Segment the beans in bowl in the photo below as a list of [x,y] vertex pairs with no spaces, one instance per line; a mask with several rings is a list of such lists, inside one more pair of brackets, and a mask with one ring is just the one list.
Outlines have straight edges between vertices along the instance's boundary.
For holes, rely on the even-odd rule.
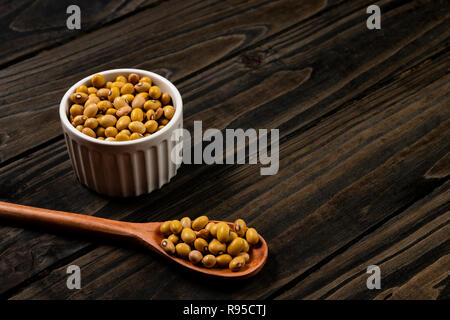
[[73,126],[82,133],[99,140],[114,141],[126,141],[138,139],[148,136],[164,128],[174,116],[175,112],[171,97],[168,93],[162,92],[158,86],[154,85],[149,77],[141,77],[135,73],[127,75],[119,75],[112,81],[106,81],[102,75],[97,74],[92,77],[89,85],[80,85],[70,97],[71,105],[69,109],[69,119]]

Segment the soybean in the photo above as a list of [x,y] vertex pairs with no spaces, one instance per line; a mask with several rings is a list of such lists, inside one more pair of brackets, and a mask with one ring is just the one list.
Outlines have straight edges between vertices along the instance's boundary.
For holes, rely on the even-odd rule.
[[121,132],[119,133],[115,136],[116,141],[126,141],[130,140],[130,136],[125,133]]
[[211,268],[215,266],[216,262],[216,257],[210,254],[208,255],[206,255],[202,260],[203,265],[207,268]]
[[218,255],[226,252],[226,244],[224,243],[222,243],[216,239],[214,239],[209,243],[208,248],[209,252],[215,255]]
[[182,225],[183,228],[191,228],[191,223],[192,225],[191,219],[189,217],[185,217],[180,220],[180,221]]
[[104,116],[100,118],[100,125],[105,128],[114,126],[115,124],[116,126],[117,118],[112,115],[104,115]]
[[144,126],[145,126],[147,134],[148,133],[153,133],[157,130],[158,126],[158,123],[154,120],[150,120],[146,122]]
[[197,238],[196,240],[195,238],[194,245],[195,249],[203,253],[207,253],[208,251],[208,243],[205,239],[201,238]]
[[162,104],[165,105],[169,104],[171,100],[171,98],[169,94],[167,93],[163,93],[160,98]]
[[128,116],[122,116],[117,120],[116,125],[116,127],[118,130],[122,130],[126,128],[128,128],[128,126],[131,122],[131,118]]
[[157,86],[152,86],[149,90],[149,96],[153,98],[154,99],[159,99],[161,96],[161,89]]
[[161,243],[161,247],[168,253],[170,254],[174,254],[175,252],[175,247],[173,243],[168,239],[163,239]]
[[249,244],[256,245],[259,241],[259,236],[255,228],[249,228],[246,233],[246,239]]
[[83,106],[78,104],[74,104],[70,109],[70,115],[74,117],[78,115],[79,115],[83,114],[83,110],[84,110]]
[[237,219],[234,223],[234,229],[238,236],[243,237],[244,237],[248,229],[246,224],[244,220],[242,219]]
[[167,222],[162,223],[160,227],[160,232],[165,235],[166,235],[170,234],[171,230],[170,229],[170,221],[165,221]]
[[82,92],[78,92],[71,95],[71,101],[77,104],[84,104],[87,100],[88,99],[88,95],[86,93]]
[[102,75],[98,74],[97,74],[93,76],[91,81],[92,85],[96,87],[96,88],[100,88],[104,86],[105,84],[105,79]]
[[139,81],[140,77],[136,73],[133,73],[129,74],[128,78],[128,82],[130,82],[132,84],[137,84]]
[[118,135],[118,131],[117,128],[110,126],[112,127],[107,127],[105,130],[105,135],[106,137],[110,137],[114,138]]
[[202,253],[200,251],[196,250],[192,250],[189,254],[189,256],[188,256],[191,263],[196,264],[200,263],[202,261],[203,257]]
[[175,234],[179,234],[182,230],[182,226],[180,221],[176,220],[172,220],[170,224],[170,228],[171,232]]
[[220,242],[227,243],[230,239],[230,227],[224,222],[220,222],[217,228],[217,238]]
[[136,132],[142,134],[144,134],[146,132],[146,128],[142,122],[138,121],[133,121],[129,124],[128,128],[129,128],[131,132]]
[[190,246],[185,243],[178,243],[175,248],[176,249],[176,253],[182,258],[186,258],[188,257],[191,250]]
[[130,140],[134,140],[139,139],[145,136],[142,135],[142,134],[135,132],[133,133],[129,136],[130,138]]
[[[184,228],[181,233],[181,238],[185,243],[190,244],[194,242],[196,238],[196,234],[195,233],[192,229],[188,228]],[[181,222],[180,223],[181,225]]]
[[98,126],[98,120],[95,118],[89,118],[85,121],[84,126],[91,129],[96,129]]
[[201,216],[197,218],[192,222],[192,229],[198,231],[202,229],[208,224],[209,220],[207,216]]
[[244,248],[244,246],[243,239],[239,237],[235,239],[229,244],[229,245],[227,249],[228,254],[229,254],[232,256],[236,256],[240,253],[241,253]]
[[168,105],[164,107],[163,110],[165,118],[167,118],[169,120],[173,118],[175,111],[174,107],[169,105]]
[[86,117],[90,118],[95,117],[96,113],[97,115],[98,108],[96,104],[90,104],[85,108],[83,113]]
[[131,120],[133,121],[137,121],[142,122],[144,118],[144,115],[142,109],[138,108],[134,109],[133,109],[131,113]]
[[228,267],[232,259],[233,259],[231,255],[227,254],[223,254],[216,257],[216,262],[219,267]]
[[201,230],[197,232],[196,236],[199,238],[204,238],[202,239],[208,240],[210,237],[210,232],[206,229],[201,229]]
[[177,235],[171,234],[168,238],[172,243],[176,245],[178,243],[179,239],[179,237]]
[[232,258],[234,259],[230,261],[229,265],[229,269],[234,272],[239,271],[245,266],[245,258],[241,256],[236,256],[238,257]]
[[245,263],[248,263],[250,260],[250,255],[246,252],[242,252],[237,255],[240,256],[244,257]]
[[84,127],[81,132],[91,137],[96,138],[96,134],[95,133],[91,128],[85,127]]

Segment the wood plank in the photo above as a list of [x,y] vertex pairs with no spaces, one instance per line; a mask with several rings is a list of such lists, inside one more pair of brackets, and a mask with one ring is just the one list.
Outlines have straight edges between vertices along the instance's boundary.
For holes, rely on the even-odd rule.
[[[372,128],[372,118],[362,120],[363,112],[349,122],[358,123],[362,130],[351,138],[347,132],[342,133],[342,122],[349,121],[350,116],[332,117],[323,123],[322,130],[331,126],[336,120],[341,124],[323,138],[327,140],[336,135],[338,141],[347,135],[346,141],[335,142],[341,147],[356,140],[364,140],[379,137],[349,158],[341,150],[319,143],[298,149],[311,132],[302,135],[282,147],[283,162],[297,160],[296,167],[307,160],[298,158],[298,152],[313,148],[318,150],[306,156],[315,158],[314,162],[290,179],[287,171],[273,179],[280,180],[274,189],[259,196],[259,202],[270,192],[283,193],[287,183],[292,186],[301,176],[320,175],[310,182],[296,182],[301,190],[286,197],[275,206],[265,210],[244,208],[248,213],[238,212],[228,217],[245,216],[270,242],[270,259],[260,275],[241,283],[238,289],[232,284],[217,283],[189,273],[145,251],[119,249],[103,246],[69,263],[78,265],[82,268],[84,283],[82,289],[75,292],[65,289],[66,265],[51,272],[49,276],[32,284],[13,298],[17,299],[42,298],[105,299],[126,298],[189,298],[199,299],[213,296],[217,298],[263,298],[284,283],[305,271],[374,224],[402,209],[407,202],[415,200],[418,188],[424,192],[435,187],[437,180],[423,178],[424,173],[444,155],[449,146],[450,119],[437,126],[430,124],[448,117],[448,104],[429,105],[417,104],[405,109],[423,109],[414,119],[405,122],[400,128],[389,128],[388,123],[394,121],[398,114],[393,109],[390,117],[378,110],[381,120],[378,128]],[[256,173],[252,170],[235,169],[227,178],[208,185],[216,190],[220,185],[234,184],[238,189],[245,183],[243,177]],[[189,203],[197,212],[201,198],[210,200],[214,195],[202,190],[194,191],[197,200]],[[367,173],[357,172],[368,156],[380,159],[371,163]],[[337,158],[337,163],[323,174],[317,174],[324,170],[323,160],[330,162]],[[216,217],[223,215],[215,207],[203,213]],[[342,188],[336,182],[328,186],[331,175],[346,185]],[[316,210],[309,208],[312,201],[322,203]],[[448,240],[448,233],[444,232],[437,241]],[[341,168],[348,167],[353,174],[353,179]],[[389,181],[398,181],[398,186],[388,186]],[[416,132],[414,142],[409,141],[412,132]],[[149,211],[155,207],[150,205],[141,211]],[[335,187],[343,191],[333,194]],[[427,246],[419,248],[423,254]],[[225,197],[224,202],[229,203],[230,199]],[[277,212],[284,213],[275,218]]]
[[[435,300],[437,299],[448,300],[450,296],[448,293],[448,284],[450,264],[450,255],[447,254],[419,273],[406,283],[398,288],[393,288],[380,294],[376,299],[403,300]],[[447,234],[450,230],[446,230]]]
[[[405,24],[401,32],[420,32],[406,42],[393,42],[390,49],[385,45],[376,52],[362,43],[361,61],[367,61],[371,68],[362,71],[355,62],[342,57],[335,64],[347,63],[348,71],[339,75],[342,84],[336,85],[337,79],[328,80],[329,73],[317,67],[321,62],[320,54],[326,58],[332,44],[337,51],[355,36],[352,32],[339,41],[335,40],[332,25],[322,36],[323,47],[308,46],[318,57],[307,62],[314,73],[304,72],[309,67],[305,60],[305,51],[299,50],[293,55],[295,39],[304,38],[303,30],[315,31],[300,27],[266,45],[276,53],[262,60],[261,64],[250,69],[247,59],[237,57],[184,82],[180,88],[189,92],[186,105],[187,127],[191,127],[193,119],[208,119],[209,108],[215,107],[222,95],[234,98],[246,82],[249,86],[240,97],[242,101],[249,101],[252,118],[247,114],[233,113],[226,124],[217,118],[218,127],[269,127],[278,123],[282,131],[282,163],[280,173],[272,177],[260,177],[258,166],[184,166],[174,182],[148,197],[123,201],[112,200],[102,209],[94,214],[138,221],[159,220],[186,215],[197,216],[199,211],[218,219],[245,216],[263,230],[264,236],[275,243],[277,247],[271,247],[272,263],[264,275],[271,281],[276,273],[277,279],[264,290],[247,291],[248,296],[259,294],[267,295],[303,271],[299,268],[278,274],[276,261],[285,248],[277,240],[279,229],[268,229],[267,221],[281,228],[286,226],[286,221],[277,221],[283,217],[298,222],[313,214],[335,196],[373,171],[384,178],[388,169],[382,164],[400,151],[414,144],[448,118],[443,105],[448,99],[448,75],[444,67],[448,57],[438,45],[447,38],[445,23],[425,21],[414,30]],[[375,187],[385,190],[391,181],[402,181],[399,187],[410,184],[414,187],[391,198],[384,192],[370,217],[362,216],[359,208],[342,208],[339,216],[349,216],[343,221],[357,231],[362,232],[417,196],[416,188],[423,187],[424,193],[435,185],[435,178],[430,185],[422,180],[423,170],[430,170],[430,164],[448,151],[447,132],[441,130],[440,139],[432,135],[426,146],[434,151],[418,164],[414,153],[405,173],[398,167]],[[39,174],[38,155],[44,155],[56,146],[51,146],[20,162],[8,166],[2,173],[2,181],[11,181],[4,194],[6,199],[26,199],[27,203],[34,204],[44,201],[39,192],[58,193],[59,186],[48,180],[43,186],[37,178],[21,189],[24,181]],[[287,75],[290,81],[283,82],[280,96],[252,102],[257,93],[266,94],[264,79],[271,76],[276,80]],[[311,249],[298,257],[307,258],[301,265],[305,270],[335,249],[327,242],[316,253]],[[146,262],[133,281],[141,281],[150,267],[148,261],[154,266],[180,271],[157,258],[140,253],[139,258]],[[44,253],[47,261],[28,270],[28,276],[57,261],[52,259],[52,253]],[[291,113],[289,117],[281,115],[267,117],[268,111],[281,104]],[[33,292],[27,291],[29,296],[65,295],[52,287],[52,293],[42,293],[37,288],[42,282],[36,282]],[[119,254],[124,252],[106,256],[103,261],[124,261],[120,268],[126,272],[129,262]],[[330,243],[338,247],[351,239],[353,235],[340,232],[338,240]],[[87,289],[77,295],[115,296],[120,292],[93,292]],[[70,198],[83,199],[85,189],[75,184]],[[160,292],[151,292],[137,284],[140,289],[135,294],[160,297],[164,294]],[[73,175],[70,169],[60,177],[66,185],[73,184]],[[329,213],[319,212],[324,221],[332,219],[332,227],[342,228],[339,221],[334,221]],[[365,195],[357,192],[349,197],[360,197],[366,202],[371,201],[370,195],[379,191],[375,189]],[[68,255],[83,247],[73,240],[66,248]],[[43,164],[52,168],[68,159],[56,161],[50,157]],[[49,285],[58,286],[52,279],[61,276],[56,271],[48,277]],[[331,111],[333,119],[313,122]],[[278,71],[286,59],[290,59],[289,69]],[[67,200],[61,207],[69,209],[77,204]],[[201,283],[200,295],[211,292]],[[198,102],[201,95],[207,96],[200,108]],[[9,265],[9,270],[18,268],[17,261]],[[198,84],[195,90],[187,90],[194,82]],[[410,68],[415,69],[406,76],[400,76]],[[90,288],[103,285],[98,282],[89,284]],[[387,206],[390,212],[381,212],[380,207]],[[392,54],[379,57],[385,49]],[[316,236],[307,243],[311,244],[320,239]],[[87,256],[84,265],[90,264],[91,256]],[[147,278],[141,285],[152,286]],[[345,22],[336,19],[336,28]],[[101,199],[94,199],[103,205],[108,201]],[[179,276],[173,274],[174,281],[180,281]],[[423,66],[419,58],[429,62]],[[287,213],[276,217],[278,211]],[[336,16],[336,12],[331,11],[329,16]],[[264,219],[259,219],[258,214],[264,214]],[[365,83],[361,86],[355,87],[355,83]],[[245,294],[236,291],[236,297]],[[355,14],[354,23],[360,18]],[[405,6],[406,13],[412,7]],[[423,152],[417,146],[415,152]],[[413,165],[419,165],[416,173]],[[391,21],[397,21],[394,14]],[[232,294],[230,289],[224,295]]]
[[[38,159],[39,164],[34,163],[31,171],[21,169],[21,174],[10,166],[3,168],[4,172],[16,172],[20,180],[24,178],[23,174],[27,175],[27,181],[26,185],[15,179],[2,179],[3,184],[1,198],[13,201],[51,208],[63,207],[70,211],[102,214],[103,211],[98,209],[104,206],[106,216],[115,217],[126,217],[125,209],[132,210],[130,205],[124,205],[122,212],[118,207],[121,201],[112,203],[108,210],[108,200],[100,198],[81,187],[74,180],[63,142],[59,141],[56,146],[53,145],[25,160]],[[48,258],[54,254],[49,250],[48,240],[39,238],[35,232],[26,235],[16,234],[16,230],[11,233],[19,238],[24,237],[23,241],[16,242],[17,247],[10,246],[17,238],[7,240],[3,239],[5,244],[5,249],[2,274],[12,276],[11,282],[3,281],[2,291],[6,290],[55,262],[59,256],[54,259]],[[84,242],[75,246],[76,241],[69,240],[70,244],[63,246],[59,246],[61,255],[69,255],[84,247]],[[55,182],[60,178],[60,185],[64,185],[64,188],[48,189],[47,183]],[[82,203],[76,204],[69,200],[73,197],[85,200],[94,206],[87,206]],[[17,272],[13,275],[9,272],[16,269],[18,264],[29,265],[21,272]],[[20,260],[22,255],[31,257],[27,262]],[[32,253],[28,255],[22,253],[33,247]],[[44,244],[39,249],[34,247],[40,243]],[[55,152],[59,154],[54,158],[50,157]],[[113,211],[118,214],[113,216],[108,211]],[[61,202],[55,201],[54,198],[62,200]],[[50,129],[46,127],[43,133]],[[42,171],[47,173],[42,177]],[[4,236],[10,232],[3,232]],[[151,197],[156,197],[154,192]],[[62,190],[64,194],[58,193]]]
[[[299,246],[295,248],[281,238],[286,238],[285,228],[287,221],[277,221],[273,212],[277,210],[266,209],[262,214],[259,207],[252,210],[244,208],[248,213],[238,212],[227,217],[244,216],[258,227],[269,241],[271,258],[260,276],[246,282],[241,291],[231,287],[220,293],[210,288],[204,279],[193,277],[190,282],[182,278],[190,275],[160,259],[145,252],[137,252],[121,249],[115,250],[103,246],[72,262],[81,266],[87,279],[83,290],[73,293],[64,289],[65,266],[52,272],[49,277],[37,282],[15,298],[51,297],[96,298],[143,297],[170,298],[164,292],[170,284],[178,290],[171,290],[172,297],[183,298],[182,292],[195,292],[199,296],[186,296],[190,298],[201,298],[211,294],[217,297],[250,297],[257,297],[255,291],[259,294],[269,294],[264,290],[273,290],[275,284],[264,282],[264,288],[259,288],[263,279],[275,280],[274,275],[281,277],[312,265],[320,259],[317,255],[325,248],[331,252],[342,243],[362,232],[371,224],[382,219],[403,207],[405,202],[417,196],[416,189],[423,188],[424,192],[435,185],[436,179],[427,180],[420,177],[448,150],[448,120],[437,129],[435,124],[448,117],[447,105],[443,105],[437,96],[432,102],[428,96],[411,105],[400,107],[397,103],[385,111],[387,102],[374,109],[379,99],[369,102],[370,98],[354,106],[353,112],[343,112],[325,121],[317,130],[324,132],[332,130],[319,141],[313,141],[317,135],[307,132],[282,145],[282,166],[290,168],[279,175],[263,179],[257,176],[257,168],[236,168],[221,180],[195,192],[195,197],[180,209],[172,208],[164,214],[171,217],[185,214],[185,207],[193,207],[192,211],[203,212],[221,219],[228,203],[235,204],[237,196],[245,199],[254,188],[243,177],[249,176],[256,180],[258,192],[254,202],[263,201],[272,193],[292,192],[292,188],[301,188],[295,199],[288,199],[296,215],[284,209],[281,217],[291,222],[298,221],[300,233],[295,233]],[[149,204],[147,198],[147,206],[136,211],[132,217],[145,220],[149,215],[158,215],[167,208],[161,205]],[[378,159],[371,162],[367,172],[349,171],[358,176],[351,177],[341,167],[349,166],[354,170],[367,161],[367,157]],[[328,177],[340,172],[339,183],[350,186],[343,188],[335,183],[327,188]],[[345,145],[350,145],[361,140],[361,150],[349,158],[354,150],[346,150]],[[295,261],[290,270],[283,271],[278,264],[288,265],[286,258]],[[399,187],[386,190],[388,181],[399,181]],[[405,116],[406,111],[411,112],[422,110],[412,120]],[[283,259],[282,253],[287,250],[300,251]],[[108,286],[102,291],[104,279],[110,279],[115,285]],[[230,196],[228,186],[234,186],[240,193]],[[312,201],[325,203],[316,209],[310,209]],[[214,194],[223,185],[228,190],[218,195]],[[204,211],[201,199],[207,199],[208,211]],[[394,125],[399,119],[404,122],[401,129]],[[342,193],[333,195],[334,188],[344,189]],[[164,285],[156,279],[165,273]],[[342,127],[345,123],[354,130],[345,131]],[[378,117],[366,116],[371,109]],[[216,196],[223,199],[213,207]],[[375,129],[372,125],[373,121],[380,122]],[[383,87],[379,91],[380,95],[388,89]],[[433,96],[435,91],[423,90]],[[347,199],[364,200],[356,203]],[[200,282],[194,291],[194,282]],[[377,198],[373,199],[373,194],[380,194]],[[448,79],[443,79],[442,83],[448,83]],[[301,183],[297,176],[303,176]],[[297,214],[300,207],[303,214]],[[177,193],[178,189],[167,192]],[[354,163],[355,156],[360,159]],[[312,224],[318,220],[324,222]],[[101,263],[96,259],[101,256]],[[297,173],[294,177],[291,170]],[[183,183],[179,189],[187,185]],[[270,221],[269,225],[262,221]],[[297,255],[302,261],[296,260]]]
[[[111,25],[92,32],[63,45],[4,69],[0,78],[0,163],[5,161],[31,148],[41,144],[62,134],[57,110],[60,99],[69,86],[87,75],[104,70],[120,67],[135,67],[157,72],[175,81],[183,78],[225,58],[303,20],[326,8],[327,0],[309,0],[300,2],[295,0],[265,1],[235,1],[231,4],[225,1],[208,2],[197,0],[180,0],[162,3],[156,7],[145,10]],[[20,127],[10,124],[25,121],[46,124],[45,129],[37,136],[30,126]],[[47,81],[41,81],[44,73]],[[24,87],[27,93],[25,98],[23,92]],[[123,43],[128,44],[125,51]],[[337,1],[330,1],[331,5]]]
[[[449,257],[450,247],[449,231],[450,207],[450,185],[448,181],[430,195],[420,200],[409,208],[338,256],[331,260],[314,272],[280,295],[277,299],[378,299],[382,298],[397,299],[448,299],[448,283],[442,282],[449,277],[450,263]],[[374,264],[381,268],[381,290],[367,290],[366,282],[369,275],[366,273],[367,267]],[[450,167],[447,163],[449,172]]]
[[[45,0],[18,0],[0,4],[0,25],[2,32],[0,36],[2,43],[8,43],[0,47],[0,66],[9,65],[24,58],[39,52],[40,50],[47,49],[87,33],[121,17],[128,15],[141,9],[155,6],[162,1],[154,0],[135,0],[131,1],[115,0],[100,0],[95,1],[83,0],[74,1],[68,0],[49,1]],[[73,4],[79,5],[81,13],[81,29],[69,30],[66,25],[66,21],[69,16],[66,12],[67,8]]]

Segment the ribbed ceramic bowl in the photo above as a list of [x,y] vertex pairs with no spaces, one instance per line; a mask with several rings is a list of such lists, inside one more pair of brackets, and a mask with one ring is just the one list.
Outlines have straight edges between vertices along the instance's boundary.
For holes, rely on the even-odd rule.
[[136,140],[119,142],[98,140],[81,133],[73,127],[68,118],[70,104],[69,97],[79,85],[88,84],[93,75],[88,76],[76,83],[66,92],[61,101],[59,112],[66,142],[73,167],[80,182],[96,192],[113,197],[123,197],[136,196],[147,193],[160,188],[176,175],[179,166],[171,161],[171,154],[177,142],[171,140],[172,133],[175,129],[183,127],[183,107],[181,95],[174,85],[164,77],[148,71],[136,69],[114,69],[98,73],[103,75],[107,81],[113,81],[117,75],[127,75],[131,73],[136,73],[141,76],[149,76],[154,84],[159,86],[163,92],[168,92],[172,98],[173,105],[175,109],[174,117],[170,121],[163,129],[147,137]]

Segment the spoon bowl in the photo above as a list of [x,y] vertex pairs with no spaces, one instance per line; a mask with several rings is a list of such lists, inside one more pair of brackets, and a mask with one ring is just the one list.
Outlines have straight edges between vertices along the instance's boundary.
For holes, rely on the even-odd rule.
[[[161,222],[139,223],[124,222],[85,215],[39,208],[14,204],[0,201],[0,218],[12,219],[21,222],[26,222],[36,224],[47,225],[55,228],[76,231],[80,231],[103,236],[136,242],[169,259],[193,271],[217,278],[230,279],[242,279],[250,277],[258,273],[264,265],[268,256],[268,247],[263,237],[259,236],[261,241],[255,246],[251,246],[249,253],[250,257],[250,261],[239,271],[232,271],[227,268],[206,268],[192,264],[190,261],[182,259],[174,255],[170,255],[164,251],[160,244],[165,237],[160,231]],[[226,222],[231,228],[233,223]]]
[[[267,244],[262,236],[259,236],[260,240],[256,246],[251,246],[250,251],[249,249],[250,261],[239,271],[232,271],[228,268],[206,268],[199,265],[194,265],[189,261],[170,254],[164,251],[160,245],[161,241],[166,238],[160,231],[159,229],[162,222],[153,222],[151,223],[146,223],[138,224],[137,228],[141,230],[140,240],[147,246],[154,251],[171,260],[191,270],[210,276],[218,278],[237,279],[242,279],[250,277],[258,273],[264,265],[268,256],[268,248]],[[226,222],[230,227],[234,227],[232,223]],[[217,223],[222,221],[209,221]]]

